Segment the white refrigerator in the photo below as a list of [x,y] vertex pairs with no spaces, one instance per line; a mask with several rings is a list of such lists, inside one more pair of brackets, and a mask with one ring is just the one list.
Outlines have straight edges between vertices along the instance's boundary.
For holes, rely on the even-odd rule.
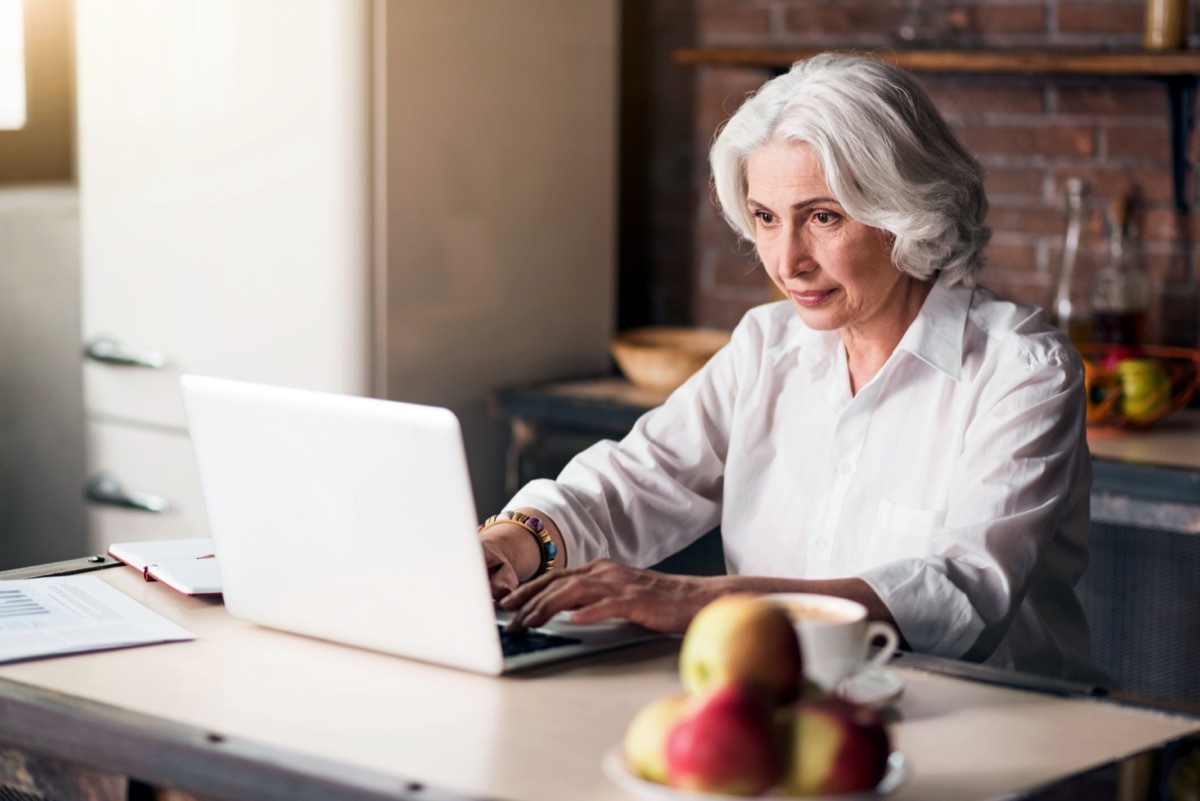
[[505,429],[485,413],[487,393],[498,385],[604,372],[613,317],[617,11],[615,0],[482,2],[475,0],[78,0],[76,26],[84,406],[86,411],[90,551],[99,552],[118,541],[205,536],[207,527],[178,388],[180,374],[194,373],[449,406],[463,419],[478,505],[499,503]]

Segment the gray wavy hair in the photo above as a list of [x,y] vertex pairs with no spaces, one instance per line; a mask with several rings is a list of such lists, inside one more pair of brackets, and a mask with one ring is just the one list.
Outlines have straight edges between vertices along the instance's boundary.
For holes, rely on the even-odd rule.
[[799,141],[810,145],[819,159],[830,191],[852,218],[893,235],[892,260],[897,268],[921,281],[940,277],[943,283],[973,286],[983,265],[982,252],[992,233],[985,223],[988,207],[980,164],[962,146],[923,89],[907,72],[871,57],[823,54],[795,63],[787,73],[773,79],[752,95],[719,130],[709,155],[716,196],[726,220],[747,240],[754,241],[755,225],[747,205],[746,161],[754,151],[776,140]]

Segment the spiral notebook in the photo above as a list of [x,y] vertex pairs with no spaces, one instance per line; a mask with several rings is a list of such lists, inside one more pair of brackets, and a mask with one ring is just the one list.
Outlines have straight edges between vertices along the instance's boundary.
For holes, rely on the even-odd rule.
[[662,637],[626,622],[579,627],[557,621],[505,644],[491,597],[484,559],[476,531],[477,519],[459,422],[452,412],[443,408],[188,375],[180,379],[226,605],[232,616],[274,628],[486,674],[496,674]]

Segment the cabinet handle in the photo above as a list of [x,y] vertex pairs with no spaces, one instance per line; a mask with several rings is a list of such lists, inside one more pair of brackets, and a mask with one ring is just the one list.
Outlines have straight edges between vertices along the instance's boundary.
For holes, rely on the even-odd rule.
[[161,369],[165,367],[168,361],[164,354],[156,351],[137,351],[127,350],[116,340],[109,338],[100,338],[88,344],[85,348],[85,356],[93,360],[107,364],[154,369]]
[[113,506],[158,514],[166,513],[170,506],[169,502],[163,497],[147,493],[126,491],[115,476],[108,474],[100,474],[88,482],[85,488],[85,496],[88,501],[101,505]]

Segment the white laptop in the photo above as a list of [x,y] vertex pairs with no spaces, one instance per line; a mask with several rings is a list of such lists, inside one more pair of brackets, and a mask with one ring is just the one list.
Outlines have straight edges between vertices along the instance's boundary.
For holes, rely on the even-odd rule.
[[522,636],[501,635],[476,530],[477,519],[459,423],[453,412],[442,408],[186,375],[181,385],[226,605],[232,616],[262,625],[350,645],[492,675],[660,637],[640,627],[620,622],[583,627],[557,621]]

